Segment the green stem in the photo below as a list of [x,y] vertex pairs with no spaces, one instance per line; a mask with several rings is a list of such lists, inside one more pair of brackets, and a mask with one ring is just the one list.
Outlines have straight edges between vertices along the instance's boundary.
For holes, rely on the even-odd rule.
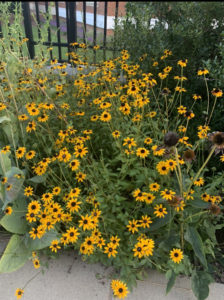
[[183,183],[181,170],[179,162],[178,153],[178,151],[176,147],[175,148],[175,153],[177,165],[179,176],[179,180],[180,192],[182,198],[183,196]]
[[186,194],[188,195],[189,192],[195,180],[196,181],[200,175],[202,171],[205,167],[211,157],[214,152],[216,148],[214,145],[213,147],[204,163],[197,173],[193,180],[192,181],[188,189]]
[[213,105],[211,113],[207,124],[208,125],[210,121],[213,114],[216,103],[217,99],[217,97],[215,97],[214,105]]

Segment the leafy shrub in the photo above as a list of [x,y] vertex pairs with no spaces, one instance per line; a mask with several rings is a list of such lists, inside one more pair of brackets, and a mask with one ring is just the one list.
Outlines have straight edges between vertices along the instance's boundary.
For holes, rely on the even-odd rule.
[[[223,14],[224,4],[221,2],[127,2],[126,7],[126,16],[117,23],[116,30],[116,44],[128,50],[132,59],[135,63],[139,63],[139,58],[145,54],[148,56],[140,66],[146,72],[152,72],[151,66],[154,60],[159,61],[163,49],[172,49],[174,56],[188,59],[190,67],[186,71],[186,77],[189,79],[187,83],[186,88],[196,91],[204,98],[206,97],[206,91],[202,82],[197,76],[198,67],[207,67],[211,72],[211,78],[208,78],[208,84],[209,88],[216,86],[222,87],[223,83],[223,44],[224,18]],[[224,109],[223,103],[221,102],[213,120],[213,126],[219,128],[224,126],[222,116]],[[196,112],[202,114],[203,119],[207,117],[206,112],[200,109]],[[172,56],[168,62],[168,64],[172,63]],[[197,121],[194,126],[198,126]]]

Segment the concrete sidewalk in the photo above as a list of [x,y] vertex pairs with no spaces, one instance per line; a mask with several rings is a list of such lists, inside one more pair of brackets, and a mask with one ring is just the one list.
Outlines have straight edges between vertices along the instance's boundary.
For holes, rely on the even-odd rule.
[[[20,299],[29,300],[83,300],[110,300],[114,299],[110,287],[112,268],[107,268],[99,264],[88,264],[82,261],[81,257],[72,252],[65,252],[60,255],[58,259],[53,260],[49,260],[49,268],[45,270],[44,274],[40,273],[29,283],[25,289],[24,296]],[[144,281],[138,281],[138,285],[126,299],[131,300],[196,300],[191,289],[190,280],[187,278],[178,278],[174,287],[168,295],[165,295],[166,283],[165,276],[155,271],[148,270],[149,277]],[[34,269],[32,262],[28,261],[21,269],[12,273],[4,274],[0,274],[0,300],[15,300],[14,292],[18,288],[22,288],[34,275],[38,273],[40,269]],[[214,283],[210,285],[210,294],[207,300],[224,300],[224,284]],[[3,248],[3,243],[1,242],[1,248]]]

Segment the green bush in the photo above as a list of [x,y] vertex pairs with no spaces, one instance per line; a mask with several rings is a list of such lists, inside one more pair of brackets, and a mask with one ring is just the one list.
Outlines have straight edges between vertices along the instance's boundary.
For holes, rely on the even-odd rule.
[[[201,95],[203,99],[206,98],[206,90],[202,80],[198,80],[197,72],[200,67],[207,67],[212,75],[212,79],[208,80],[208,84],[209,88],[216,86],[221,87],[224,81],[223,69],[224,65],[223,57],[223,50],[224,16],[223,12],[224,8],[224,3],[220,2],[133,2],[131,1],[126,3],[126,16],[117,23],[115,36],[117,45],[128,50],[133,61],[140,63],[141,67],[145,72],[149,72],[153,71],[151,67],[154,60],[159,61],[164,49],[172,49],[173,55],[183,59],[188,59],[190,66],[185,74],[188,79],[186,86],[187,90],[190,87],[192,91],[197,91]],[[222,102],[218,104],[218,108],[212,121],[212,124],[216,129],[224,127],[224,122],[222,116],[224,109],[224,104]],[[200,121],[208,117],[201,107],[195,106],[196,112],[202,112]],[[147,53],[147,56],[143,62],[139,62],[139,57]],[[157,21],[154,27],[150,26],[151,21],[156,17]],[[168,64],[172,63],[173,58],[171,56],[167,63]],[[197,126],[197,121],[194,125]],[[165,25],[168,25],[168,29]]]

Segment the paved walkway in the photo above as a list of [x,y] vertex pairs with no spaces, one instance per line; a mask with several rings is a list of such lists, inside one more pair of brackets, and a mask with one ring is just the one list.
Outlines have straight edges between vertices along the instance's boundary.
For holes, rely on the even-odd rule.
[[[109,300],[113,300],[112,291],[110,287],[112,268],[107,268],[99,264],[88,264],[82,261],[81,257],[71,251],[60,254],[58,259],[51,259],[49,262],[49,269],[45,268],[44,274],[40,273],[26,286],[25,292],[22,298],[24,300]],[[149,277],[144,281],[139,281],[138,285],[126,299],[131,300],[196,300],[191,290],[189,278],[178,278],[174,287],[169,294],[165,297],[166,281],[165,276],[155,271],[148,270]],[[14,292],[18,288],[22,288],[34,275],[38,273],[40,269],[34,269],[32,262],[28,261],[21,269],[12,273],[4,274],[0,274],[0,300],[15,300]],[[224,300],[224,284],[214,283],[210,285],[210,296],[206,300]],[[4,243],[1,242],[0,253]]]

